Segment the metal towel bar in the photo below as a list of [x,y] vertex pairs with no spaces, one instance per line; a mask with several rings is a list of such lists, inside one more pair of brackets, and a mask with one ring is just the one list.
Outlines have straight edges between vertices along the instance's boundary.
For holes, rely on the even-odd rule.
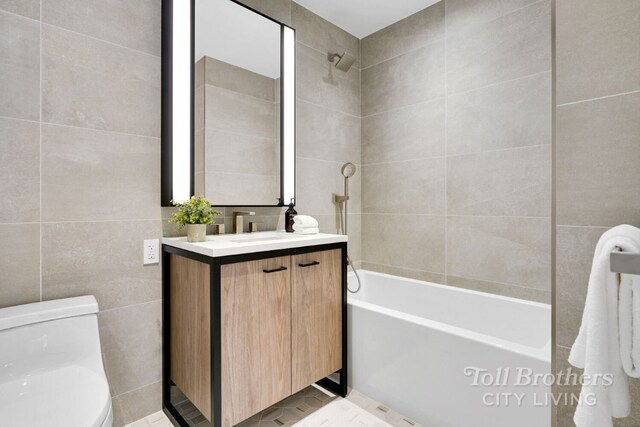
[[640,275],[640,253],[620,252],[612,252],[610,256],[610,271],[616,273],[629,274]]

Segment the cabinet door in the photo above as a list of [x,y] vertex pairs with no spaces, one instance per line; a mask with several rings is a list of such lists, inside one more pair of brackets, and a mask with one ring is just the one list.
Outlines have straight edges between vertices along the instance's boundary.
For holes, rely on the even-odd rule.
[[290,256],[225,265],[221,266],[221,323],[222,423],[224,427],[234,425],[290,395],[291,391],[291,317]]
[[292,256],[292,392],[294,393],[340,369],[342,365],[342,258],[340,249]]

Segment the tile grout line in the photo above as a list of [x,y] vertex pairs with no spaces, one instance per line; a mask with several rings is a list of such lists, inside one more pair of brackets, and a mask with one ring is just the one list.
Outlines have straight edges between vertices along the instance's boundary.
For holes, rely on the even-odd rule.
[[49,221],[18,222],[0,222],[0,225],[22,225],[45,224],[64,224],[87,223],[105,223],[128,222],[140,222],[161,221],[168,218],[137,219],[133,219],[123,218],[125,219],[101,220],[71,220]]
[[[406,51],[389,57],[373,64],[361,67],[361,71],[364,71],[368,69],[385,63],[401,57],[405,55],[414,53],[420,50],[437,43],[446,40],[446,28],[445,30],[445,36],[439,37],[418,46],[410,49]],[[391,24],[392,26],[401,21],[396,21],[395,23]]]
[[296,95],[296,102],[304,102],[311,105],[329,110],[338,113],[348,116],[356,118],[360,118],[361,116],[348,112],[317,103]]
[[[435,159],[447,159],[455,157],[472,156],[501,152],[516,150],[521,150],[544,147],[551,147],[550,142],[545,144],[539,144],[502,148],[465,153],[444,155],[419,157],[410,159],[395,160],[380,162],[375,162],[362,164],[361,167],[384,165],[390,164],[405,163],[416,161]],[[445,138],[446,140],[446,133]]]
[[[369,114],[362,115],[362,118],[368,118],[374,116],[398,111],[427,104],[433,102],[444,100],[444,98],[455,97],[490,88],[499,86],[505,84],[513,83],[518,81],[536,77],[552,71],[550,69],[541,71],[511,79],[489,84],[471,89],[466,90],[449,94],[448,93],[444,96],[436,97],[423,101],[418,102],[411,104],[395,107]],[[446,66],[446,58],[445,60],[445,68]]]
[[44,25],[48,27],[73,34],[106,44],[133,52],[137,53],[157,59],[161,60],[161,55],[157,55],[133,48],[129,47],[93,36],[73,30],[53,24],[47,23],[42,23],[42,15],[41,17],[41,25]]
[[162,377],[157,380],[141,386],[125,392],[120,393],[116,395],[111,396],[113,400],[114,399],[130,393],[138,391],[144,388],[152,385],[162,381]]
[[635,90],[631,91],[625,92],[610,94],[612,95],[606,95],[604,96],[585,99],[565,103],[556,105],[559,108],[579,104],[598,101],[603,100],[630,95],[639,94],[640,90]]
[[155,303],[162,302],[162,298],[158,298],[160,299],[148,300],[150,301],[141,302],[133,304],[120,306],[102,310],[100,310],[98,314],[107,313],[113,312],[113,311],[132,308]]
[[[10,11],[5,9],[0,9],[0,13],[12,16],[18,18],[38,23],[41,21],[38,19],[32,18],[28,16],[13,12]],[[40,14],[41,12],[41,5],[40,7]]]
[[389,212],[362,212],[361,215],[397,216],[413,216],[443,218],[475,218],[486,219],[490,218],[519,219],[550,219],[550,216],[532,216],[516,215],[512,216],[504,215],[473,215],[469,214],[465,215],[461,214],[439,214],[417,213],[407,213],[403,212],[399,213]]
[[43,61],[43,40],[42,17],[42,0],[40,0],[39,3],[39,82],[39,222],[39,300],[43,301],[43,237],[42,214],[43,209],[42,198],[42,117],[42,111],[43,109],[42,100]]
[[445,1],[444,6],[443,18],[444,22],[444,92],[444,155],[444,208],[445,212],[444,229],[444,279],[445,285],[448,285],[449,280],[448,257],[449,246],[448,239],[448,204],[449,199],[448,194],[448,188],[447,184],[448,180],[447,162],[448,142],[448,85],[447,62],[447,51],[448,47],[447,40],[447,1]]
[[47,122],[43,121],[25,119],[7,116],[0,115],[0,119],[7,120],[13,120],[45,125],[46,126],[52,126],[69,128],[74,129],[85,130],[97,132],[109,133],[119,135],[128,136],[151,139],[159,140],[161,136],[154,136],[139,134],[130,133],[105,129],[101,129],[88,127],[77,126],[60,123]]

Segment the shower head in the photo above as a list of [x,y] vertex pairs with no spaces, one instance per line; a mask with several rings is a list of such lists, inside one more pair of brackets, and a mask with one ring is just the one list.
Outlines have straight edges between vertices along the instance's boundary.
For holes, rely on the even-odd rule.
[[349,162],[347,163],[346,163],[342,166],[341,171],[342,175],[347,179],[352,177],[356,172],[357,168],[353,163]]
[[337,61],[335,63],[335,67],[343,72],[347,72],[351,67],[355,61],[355,57],[345,52],[341,54],[328,54],[329,60],[332,63],[337,57]]

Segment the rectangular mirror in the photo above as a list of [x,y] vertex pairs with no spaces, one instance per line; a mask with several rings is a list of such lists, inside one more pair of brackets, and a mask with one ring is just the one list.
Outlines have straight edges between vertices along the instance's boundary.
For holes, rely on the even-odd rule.
[[[163,205],[169,204],[170,200],[183,200],[192,195],[203,195],[216,206],[283,206],[295,200],[295,34],[293,29],[232,0],[196,0],[181,2],[165,0],[163,5],[170,4],[171,14],[167,17],[168,8],[163,11],[165,21],[171,19],[171,27],[164,26],[163,41]],[[164,124],[168,119],[171,129]]]

